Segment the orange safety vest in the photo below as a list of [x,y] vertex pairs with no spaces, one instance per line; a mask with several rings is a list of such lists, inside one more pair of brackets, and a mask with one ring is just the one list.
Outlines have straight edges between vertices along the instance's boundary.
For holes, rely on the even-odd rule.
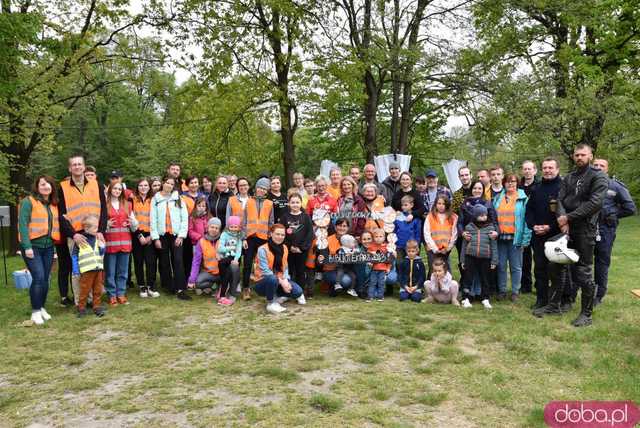
[[[275,258],[274,254],[270,250],[268,244],[264,244],[259,248],[264,248],[266,251],[268,264],[269,268],[273,271],[274,266]],[[282,278],[284,274],[282,273],[288,269],[288,250],[287,246],[283,244],[284,251],[283,253],[282,268],[283,272],[281,272],[277,273],[278,278]],[[254,263],[254,276],[256,282],[260,281],[264,276],[261,270],[259,261],[259,257],[256,257]]]
[[213,275],[219,275],[219,269],[217,255],[217,250],[216,245],[205,239],[201,237],[200,241],[200,245],[202,252],[202,263],[204,270]]
[[316,265],[316,258],[315,249],[316,239],[314,238],[311,244],[311,247],[308,252],[307,257],[305,261],[305,266],[309,269],[314,269]]
[[231,208],[231,215],[240,217],[241,221],[241,225],[243,224],[244,220],[244,209],[242,205],[242,203],[238,198],[237,196],[233,196],[229,198],[228,202]]
[[190,216],[195,207],[195,200],[190,196],[186,195],[182,195],[181,197],[182,201],[186,204],[187,210]]
[[87,215],[91,214],[96,215],[99,219],[101,210],[100,197],[100,190],[96,180],[87,180],[82,192],[72,183],[72,179],[69,178],[62,181],[60,184],[63,191],[66,210],[66,217],[69,221],[73,229],[77,232],[82,230],[82,219]]
[[[329,255],[336,255],[341,246],[340,242],[337,238],[335,233],[327,238],[328,245]],[[336,264],[323,264],[323,271],[331,271],[336,270]]]
[[[49,214],[44,204],[32,196],[27,197],[30,201],[32,206],[31,217],[28,225],[29,239],[32,240],[45,236],[49,234]],[[50,204],[49,206],[51,211],[52,219],[51,231],[50,232],[52,240],[58,244],[61,240],[59,221],[59,213],[56,205]],[[20,233],[17,239],[21,240]]]
[[510,201],[507,201],[507,197],[508,196],[504,195],[500,204],[497,210],[498,223],[499,229],[499,234],[515,234],[515,207],[517,198],[510,198]]
[[264,200],[259,214],[257,210],[257,203],[255,198],[250,198],[247,202],[246,208],[247,212],[247,224],[246,237],[254,236],[254,235],[261,239],[267,240],[268,236],[269,222],[273,207],[273,202],[265,198]]
[[452,234],[452,230],[456,221],[457,217],[454,213],[447,219],[442,223],[440,222],[437,214],[431,213],[428,216],[431,237],[435,243],[438,250],[442,250],[447,248],[451,239]]
[[150,232],[150,220],[151,198],[147,197],[143,203],[138,197],[134,197],[133,202],[133,208],[134,214],[139,223],[138,230],[145,232]]
[[[373,201],[371,209],[367,208],[370,214],[373,213],[382,213],[384,210],[384,199],[382,196],[378,195],[374,201]],[[384,223],[382,219],[376,220],[371,218],[367,218],[364,229],[367,231],[371,231],[374,229],[383,227]]]

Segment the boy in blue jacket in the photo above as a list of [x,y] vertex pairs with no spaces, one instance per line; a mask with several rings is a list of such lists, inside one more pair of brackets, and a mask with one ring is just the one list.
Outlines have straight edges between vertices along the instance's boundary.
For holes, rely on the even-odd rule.
[[414,217],[412,214],[415,203],[414,198],[408,195],[406,195],[401,198],[401,204],[402,212],[398,214],[394,223],[395,229],[395,233],[397,237],[396,247],[397,253],[397,260],[404,260],[406,253],[405,248],[409,240],[416,240],[417,242],[421,242],[422,233],[421,220],[419,217]]
[[398,272],[400,287],[400,301],[410,300],[409,299],[417,303],[421,302],[423,297],[424,283],[426,279],[426,273],[424,264],[419,256],[419,245],[417,240],[412,239],[406,242],[406,257],[402,259],[398,266]]

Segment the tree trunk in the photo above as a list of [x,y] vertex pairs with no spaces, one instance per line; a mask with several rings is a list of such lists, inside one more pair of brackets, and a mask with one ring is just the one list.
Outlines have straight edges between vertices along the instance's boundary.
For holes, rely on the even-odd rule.
[[401,76],[399,56],[400,54],[399,37],[400,23],[400,7],[399,0],[394,0],[394,15],[392,27],[392,33],[390,50],[392,67],[391,75],[392,85],[392,107],[391,130],[391,136],[390,153],[398,153],[399,145],[400,100],[401,92],[401,84],[400,80]]
[[378,154],[377,139],[377,113],[379,100],[377,87],[375,83],[375,80],[369,71],[366,71],[364,80],[366,96],[364,106],[365,137],[364,146],[364,152],[367,163],[373,163],[374,157]]
[[288,99],[282,99],[279,104],[280,116],[281,136],[283,152],[282,153],[282,159],[284,168],[285,182],[286,188],[293,187],[293,175],[295,172],[295,149],[294,142],[295,126],[292,122],[292,113],[296,114]]

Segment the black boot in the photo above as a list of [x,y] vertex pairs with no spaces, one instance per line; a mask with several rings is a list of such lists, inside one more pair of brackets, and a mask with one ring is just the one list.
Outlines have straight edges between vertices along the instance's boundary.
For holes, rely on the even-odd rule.
[[572,323],[573,326],[578,327],[583,327],[592,325],[592,317],[583,313],[580,313],[580,314]]

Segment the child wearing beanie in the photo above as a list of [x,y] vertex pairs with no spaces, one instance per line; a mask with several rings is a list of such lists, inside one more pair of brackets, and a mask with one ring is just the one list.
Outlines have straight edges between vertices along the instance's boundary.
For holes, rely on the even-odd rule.
[[477,272],[481,282],[481,295],[482,305],[487,309],[491,309],[489,298],[491,293],[490,286],[490,271],[496,268],[498,261],[497,242],[489,236],[497,230],[489,220],[487,207],[478,203],[473,208],[472,212],[473,220],[465,227],[465,231],[472,235],[469,241],[463,240],[460,260],[463,268],[469,272],[465,277],[465,284],[463,284],[463,295],[462,308],[468,308],[472,306],[469,299],[474,275]]
[[238,288],[240,280],[240,265],[239,263],[242,252],[242,247],[243,235],[240,216],[230,216],[227,220],[225,229],[221,234],[218,245],[219,263],[221,274],[222,283],[219,294],[218,303],[224,306],[228,306],[234,303],[240,291]]

